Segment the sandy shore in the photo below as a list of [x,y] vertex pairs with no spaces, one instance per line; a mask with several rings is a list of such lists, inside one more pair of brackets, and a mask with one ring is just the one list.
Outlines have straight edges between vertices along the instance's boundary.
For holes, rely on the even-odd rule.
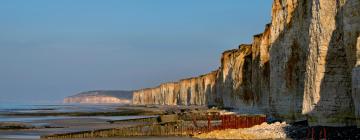
[[285,123],[285,122],[281,123],[277,122],[272,124],[262,123],[264,124],[254,126],[250,128],[233,129],[219,130],[214,131],[207,133],[196,135],[195,137],[203,139],[284,139],[288,138],[287,136],[286,127],[290,127],[290,125]]
[[[108,123],[109,119],[88,118],[84,117],[84,118],[80,117],[79,118],[65,119],[57,119],[45,120],[33,121],[32,124],[45,124],[49,127],[45,128],[43,127],[39,128],[21,129],[16,129],[0,130],[0,140],[2,136],[3,137],[7,138],[16,137],[26,138],[26,136],[32,137],[59,133],[65,133],[74,132],[85,131],[102,129],[119,128],[135,126],[141,124],[143,124],[143,122],[127,122],[125,121],[121,123]],[[138,116],[133,116],[136,117],[140,117]]]
[[[191,109],[199,109],[199,107],[168,107],[164,106],[160,107],[154,106],[121,106],[110,109],[112,110],[94,110],[90,112],[83,112],[79,111],[73,112],[58,112],[55,110],[51,110],[41,109],[29,112],[29,113],[17,112],[13,112],[0,114],[1,117],[6,118],[13,119],[17,120],[17,118],[26,118],[34,119],[27,123],[21,122],[15,122],[17,123],[9,122],[0,122],[8,126],[0,128],[0,140],[5,140],[12,139],[10,140],[25,139],[29,140],[36,139],[40,139],[40,136],[84,131],[90,131],[102,129],[121,128],[135,126],[140,125],[147,122],[123,121],[115,123],[108,123],[115,120],[118,118],[127,119],[141,117],[150,117],[154,115],[159,115],[167,113],[172,113],[177,112],[177,113]],[[189,137],[134,137],[132,138],[99,138],[102,140],[125,139],[162,139],[194,139]],[[70,139],[73,140],[89,140],[87,139]],[[33,118],[41,118],[44,117],[45,119],[35,119]],[[12,123],[15,126],[11,126]]]

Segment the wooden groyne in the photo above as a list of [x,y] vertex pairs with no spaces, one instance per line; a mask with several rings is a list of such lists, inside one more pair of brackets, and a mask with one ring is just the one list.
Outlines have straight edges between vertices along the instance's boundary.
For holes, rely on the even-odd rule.
[[116,123],[131,122],[151,122],[155,123],[159,122],[159,116],[153,116],[155,117],[151,117],[137,118],[133,119],[119,120],[112,120],[106,122],[112,123]]
[[190,135],[190,134],[187,127],[173,123],[165,123],[167,124],[158,125],[160,124],[152,125],[141,125],[132,127],[122,128],[104,129],[100,130],[88,131],[77,132],[71,133],[61,134],[57,134],[45,136],[41,136],[42,139],[51,139],[72,138],[94,138],[115,137],[119,137],[140,136],[186,136]]
[[[192,115],[193,120],[187,121],[181,120],[179,116],[174,114],[175,115],[164,115],[159,117],[132,119],[128,121],[140,121],[151,122],[150,124],[140,125],[131,127],[121,128],[104,129],[98,130],[77,132],[61,134],[55,134],[51,135],[41,136],[42,139],[77,138],[93,138],[116,137],[121,137],[144,136],[190,136],[196,134],[209,132],[214,130],[231,129],[242,128],[246,128],[266,122],[266,116],[262,115],[224,115],[214,114],[202,116],[196,115]],[[124,122],[124,120],[119,121],[114,121],[111,123],[117,123]]]

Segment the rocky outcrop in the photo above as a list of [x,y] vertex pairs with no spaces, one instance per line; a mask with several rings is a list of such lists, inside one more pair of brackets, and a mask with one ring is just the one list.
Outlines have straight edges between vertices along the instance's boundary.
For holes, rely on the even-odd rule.
[[[242,113],[264,113],[272,117],[285,120],[290,122],[306,120],[313,126],[319,125],[326,126],[360,126],[360,67],[360,0],[275,0],[272,9],[272,19],[271,24],[266,25],[265,30],[262,34],[255,35],[252,44],[242,45],[237,49],[227,51],[222,54],[220,68],[207,76],[209,80],[205,85],[203,76],[183,80],[173,83],[168,86],[136,91],[136,95],[134,99],[134,104],[192,105],[212,105],[235,109]],[[142,99],[145,95],[147,99]]]
[[67,97],[65,98],[63,102],[66,103],[74,103],[93,104],[130,104],[132,100],[132,91],[90,91],[86,92],[83,92],[73,96]]

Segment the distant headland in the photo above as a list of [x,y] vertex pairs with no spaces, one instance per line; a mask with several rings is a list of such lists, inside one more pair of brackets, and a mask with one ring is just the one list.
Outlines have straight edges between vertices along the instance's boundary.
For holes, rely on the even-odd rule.
[[63,101],[63,103],[72,103],[91,104],[130,104],[131,102],[133,91],[117,90],[93,90],[95,91],[90,91],[82,92],[72,96],[66,97]]

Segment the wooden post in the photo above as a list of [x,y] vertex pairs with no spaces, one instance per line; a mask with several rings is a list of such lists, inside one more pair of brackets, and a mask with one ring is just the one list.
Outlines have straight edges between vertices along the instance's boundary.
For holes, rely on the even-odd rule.
[[212,129],[211,126],[211,120],[212,118],[211,117],[213,116],[209,115],[208,116],[208,130],[210,131]]

